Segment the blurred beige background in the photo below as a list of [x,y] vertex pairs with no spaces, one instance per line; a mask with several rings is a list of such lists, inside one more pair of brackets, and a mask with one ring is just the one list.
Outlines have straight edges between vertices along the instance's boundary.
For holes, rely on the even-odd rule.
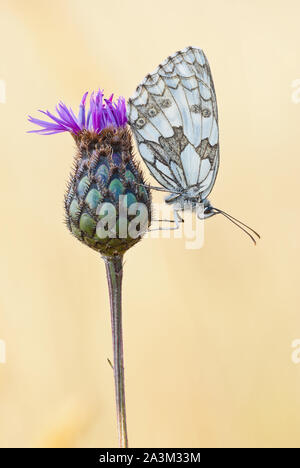
[[106,359],[112,356],[108,298],[104,264],[98,256],[70,236],[63,223],[63,195],[74,152],[74,143],[68,134],[45,137],[25,134],[30,128],[25,116],[29,113],[37,117],[37,108],[53,110],[59,98],[76,109],[84,91],[102,87],[106,92],[129,97],[145,74],[153,70],[166,56],[189,44],[203,48],[211,64],[218,99],[221,143],[221,167],[210,201],[250,224],[263,235],[256,249],[241,232],[220,216],[206,222],[204,247],[198,251],[186,250],[184,240],[146,239],[126,255],[124,290],[124,332],[129,438],[131,447],[299,447],[300,401],[300,364],[292,363],[292,341],[300,337],[299,289],[300,257],[299,180],[300,164],[300,91],[300,39],[299,24],[300,6],[298,0],[235,0],[220,1],[139,0],[106,2],[98,0],[0,0],[0,79],[6,81],[6,103],[0,103],[1,137],[1,254],[0,339],[6,340],[7,364],[0,364],[0,446],[5,447],[108,447],[117,446],[113,376]]

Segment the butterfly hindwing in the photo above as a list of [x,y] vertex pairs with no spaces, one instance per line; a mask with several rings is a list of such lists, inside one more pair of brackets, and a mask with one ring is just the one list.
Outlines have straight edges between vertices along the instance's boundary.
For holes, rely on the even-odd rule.
[[136,139],[141,154],[150,171],[160,184],[170,190],[184,190],[195,186],[202,199],[206,198],[212,188],[217,174],[219,159],[218,115],[214,86],[208,62],[202,50],[197,48],[188,47],[167,58],[153,73],[148,75],[138,87],[135,93],[128,102],[128,120]]

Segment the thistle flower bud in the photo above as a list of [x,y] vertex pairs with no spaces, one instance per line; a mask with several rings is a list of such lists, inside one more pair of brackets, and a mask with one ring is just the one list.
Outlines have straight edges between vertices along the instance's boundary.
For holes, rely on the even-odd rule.
[[127,121],[126,114],[125,100],[120,97],[117,103],[113,103],[113,96],[103,102],[103,93],[99,90],[96,95],[92,94],[90,100],[90,108],[86,118],[85,111],[86,92],[83,97],[80,105],[78,117],[61,102],[57,108],[58,118],[48,111],[43,113],[52,119],[54,123],[40,120],[30,117],[30,121],[44,128],[32,132],[43,134],[49,134],[69,131],[75,139],[77,151],[73,170],[71,174],[65,197],[65,204],[66,224],[73,235],[83,243],[105,256],[121,255],[139,241],[151,223],[151,197],[150,190],[146,187],[142,173],[134,157],[130,132],[126,125]]
[[[132,151],[131,136],[128,129],[120,127],[116,128],[110,127],[97,134],[86,131],[74,136],[78,149],[74,170],[71,175],[68,189],[65,198],[65,208],[67,225],[74,236],[90,247],[107,256],[123,253],[129,248],[138,242],[150,223],[150,192],[144,185],[144,179],[134,159]],[[140,235],[134,236],[130,235],[130,223],[137,215]],[[147,208],[141,214],[129,208],[142,208],[138,203]]]

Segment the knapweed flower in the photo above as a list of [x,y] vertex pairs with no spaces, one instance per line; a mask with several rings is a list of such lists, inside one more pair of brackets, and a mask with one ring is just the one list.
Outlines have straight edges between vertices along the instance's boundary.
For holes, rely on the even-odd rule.
[[122,255],[126,250],[139,241],[151,222],[151,198],[150,191],[146,186],[141,170],[135,160],[133,153],[131,135],[127,125],[126,108],[125,99],[121,97],[114,103],[112,94],[109,99],[104,99],[103,91],[91,94],[89,108],[86,113],[86,102],[88,93],[85,93],[80,103],[78,116],[61,101],[56,108],[57,116],[45,110],[40,112],[48,117],[50,121],[41,120],[29,116],[29,121],[41,127],[30,132],[44,135],[48,135],[64,132],[70,132],[75,140],[77,148],[74,165],[70,178],[65,197],[65,204],[66,222],[69,229],[75,237],[104,256]]
[[84,94],[80,104],[77,118],[72,109],[68,107],[61,101],[56,108],[57,117],[48,111],[44,111],[40,110],[40,112],[50,118],[52,122],[37,119],[29,116],[29,121],[43,128],[30,131],[28,133],[35,133],[47,135],[64,132],[68,132],[77,135],[84,130],[89,130],[90,132],[99,133],[104,129],[110,126],[117,128],[126,126],[127,122],[125,98],[120,97],[116,103],[113,102],[113,93],[110,98],[104,100],[103,91],[99,90],[96,94],[92,93],[90,100],[90,107],[86,116],[86,102],[88,91]]

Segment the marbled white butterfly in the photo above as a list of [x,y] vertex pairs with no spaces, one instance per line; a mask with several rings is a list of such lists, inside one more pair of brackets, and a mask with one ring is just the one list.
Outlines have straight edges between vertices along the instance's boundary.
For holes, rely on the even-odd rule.
[[213,187],[218,172],[219,162],[219,145],[218,114],[216,96],[212,77],[208,61],[204,53],[200,48],[188,47],[169,57],[157,67],[153,73],[147,75],[137,88],[135,94],[129,99],[127,110],[128,120],[133,132],[141,155],[151,173],[162,187],[151,187],[155,189],[170,192],[164,201],[174,206],[174,220],[177,226],[182,220],[178,213],[188,205],[193,211],[201,203],[203,208],[200,217],[205,218],[221,213],[248,234],[255,243],[254,238],[243,226],[259,237],[251,228],[227,213],[212,206],[207,198]]

